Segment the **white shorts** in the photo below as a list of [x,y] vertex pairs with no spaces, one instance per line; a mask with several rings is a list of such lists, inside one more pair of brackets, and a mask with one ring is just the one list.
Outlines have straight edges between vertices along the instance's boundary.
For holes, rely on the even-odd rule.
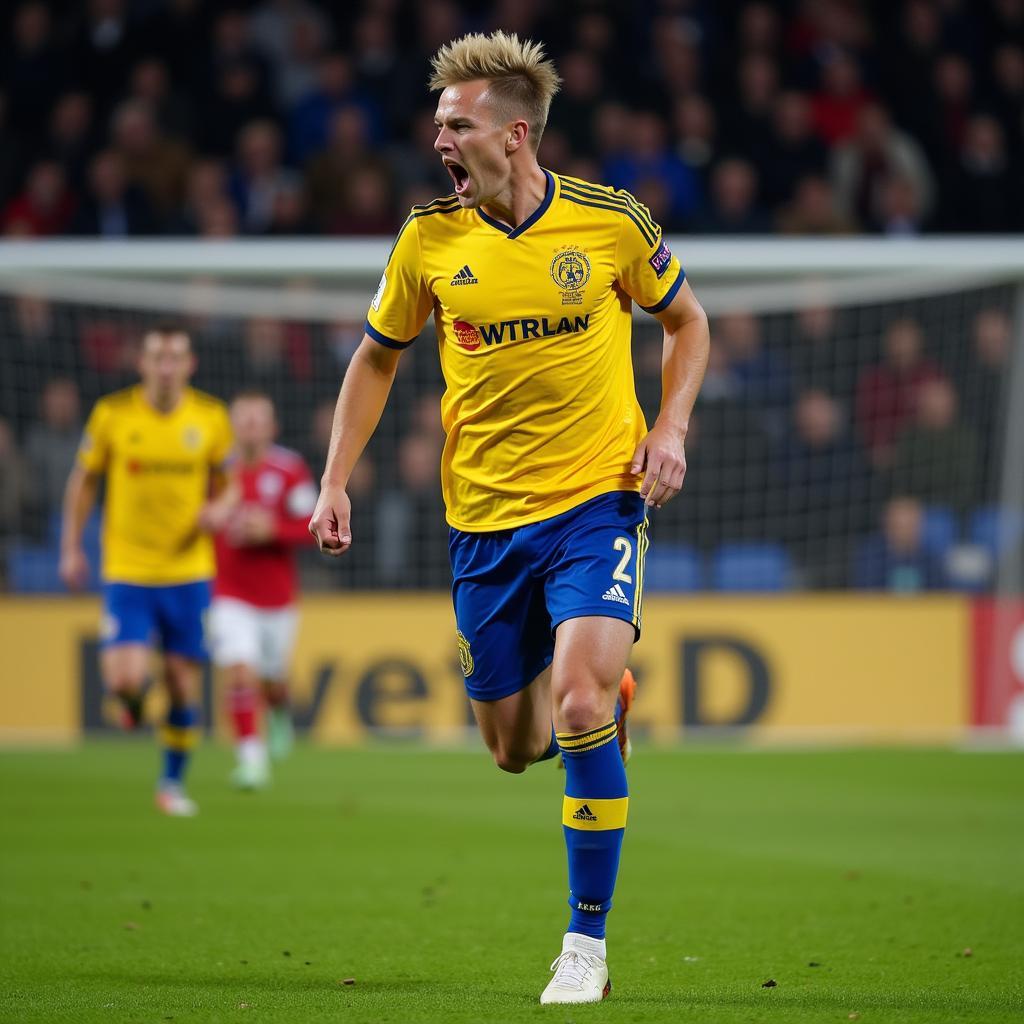
[[285,678],[291,657],[297,623],[297,612],[293,606],[270,609],[261,608],[231,597],[218,597],[213,600],[209,620],[213,662],[220,667],[243,664],[251,668],[261,679],[277,680]]

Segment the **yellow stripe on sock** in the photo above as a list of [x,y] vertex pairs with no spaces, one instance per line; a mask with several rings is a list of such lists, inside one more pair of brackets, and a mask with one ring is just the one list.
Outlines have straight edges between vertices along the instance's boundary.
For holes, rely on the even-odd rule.
[[568,740],[587,738],[607,728],[607,723],[581,733],[556,732],[556,738]]
[[629,798],[604,799],[584,798],[564,796],[562,822],[564,826],[577,830],[600,831],[624,828],[627,822]]
[[609,735],[605,735],[601,738],[589,741],[584,745],[570,749],[565,749],[562,753],[572,756],[588,752],[609,743],[616,742],[618,738],[617,729]]
[[163,746],[171,750],[184,752],[192,750],[198,742],[198,730],[193,727],[177,727],[164,724],[160,730],[160,738]]
[[582,734],[556,733],[557,741],[562,748],[570,751],[586,747],[606,739],[610,736],[615,734],[617,726],[614,720],[608,724]]

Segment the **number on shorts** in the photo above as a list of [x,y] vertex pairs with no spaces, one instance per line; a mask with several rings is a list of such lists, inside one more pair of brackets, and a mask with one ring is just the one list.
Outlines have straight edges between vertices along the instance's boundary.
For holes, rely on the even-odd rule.
[[630,540],[624,536],[620,536],[615,539],[613,546],[614,550],[623,552],[621,560],[612,575],[614,580],[631,584],[633,581],[631,576],[623,571],[632,557],[632,545]]

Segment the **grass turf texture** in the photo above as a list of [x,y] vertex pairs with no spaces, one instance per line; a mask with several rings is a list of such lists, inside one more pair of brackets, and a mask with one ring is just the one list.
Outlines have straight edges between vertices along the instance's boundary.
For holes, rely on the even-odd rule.
[[63,753],[0,754],[0,885],[0,1020],[7,1022],[483,1022],[516,1021],[902,1022],[1017,1021],[1024,1019],[1024,756],[923,751],[810,752],[640,751],[630,766],[633,800],[615,909],[609,919],[613,996],[599,1007],[541,1007],[536,1003],[567,918],[560,808],[562,775],[548,762],[519,777],[502,776],[482,753],[299,749],[265,794],[239,795],[224,784],[231,757],[225,749],[200,749],[191,782],[203,811],[197,820],[161,819],[149,804],[155,750],[130,740]]

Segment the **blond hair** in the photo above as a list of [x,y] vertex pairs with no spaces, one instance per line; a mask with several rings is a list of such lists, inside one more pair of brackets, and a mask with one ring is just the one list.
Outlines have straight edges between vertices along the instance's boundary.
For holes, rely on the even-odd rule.
[[428,85],[433,92],[458,84],[478,80],[488,80],[488,93],[499,113],[510,118],[522,116],[530,128],[529,139],[535,152],[547,121],[551,102],[560,85],[560,79],[552,61],[547,59],[541,44],[498,30],[489,35],[478,33],[468,34],[441,47],[431,61],[432,73]]

